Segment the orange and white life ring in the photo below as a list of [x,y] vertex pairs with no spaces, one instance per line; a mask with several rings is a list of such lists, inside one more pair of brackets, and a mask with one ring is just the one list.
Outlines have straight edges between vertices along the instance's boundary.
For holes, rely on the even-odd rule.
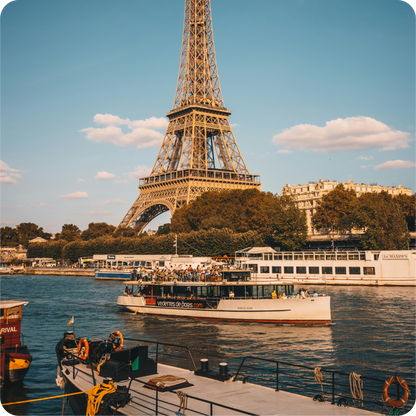
[[82,360],[86,360],[88,358],[89,352],[89,344],[87,339],[82,337],[78,344],[78,357],[82,359]]
[[110,338],[111,342],[114,342],[115,338],[118,337],[120,341],[120,345],[113,351],[118,351],[122,349],[124,344],[124,339],[120,331],[114,331],[110,334]]
[[[390,406],[398,408],[399,407],[403,406],[408,400],[409,396],[409,391],[410,393],[407,383],[401,377],[395,376],[393,376],[386,380],[383,386],[383,389],[382,396],[385,402]],[[388,395],[388,389],[391,384],[396,381],[401,385],[404,390],[404,393],[401,399],[397,400],[392,400]]]

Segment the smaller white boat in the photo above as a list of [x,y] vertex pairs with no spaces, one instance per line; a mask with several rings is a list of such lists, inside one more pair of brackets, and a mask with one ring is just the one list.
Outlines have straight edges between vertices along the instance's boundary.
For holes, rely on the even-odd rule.
[[331,324],[330,296],[316,294],[312,296],[302,291],[295,294],[293,284],[285,283],[274,280],[260,283],[252,279],[249,270],[225,269],[216,271],[208,276],[202,273],[190,276],[185,274],[179,279],[174,278],[175,274],[161,276],[156,280],[149,282],[141,280],[125,282],[126,288],[123,295],[118,297],[116,304],[135,313],[194,318],[204,320],[258,322],[298,325],[326,325]]

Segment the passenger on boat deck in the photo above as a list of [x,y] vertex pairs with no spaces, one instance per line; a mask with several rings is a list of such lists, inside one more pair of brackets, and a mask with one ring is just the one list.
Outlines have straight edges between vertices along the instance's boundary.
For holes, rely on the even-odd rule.
[[287,297],[285,293],[284,292],[282,298],[285,299],[287,299]]
[[272,299],[277,299],[277,295],[275,290],[273,290],[272,293]]
[[314,297],[318,297],[318,295],[316,291],[315,290],[312,296]]
[[171,298],[171,296],[169,292],[167,295],[167,298]]
[[192,293],[191,296],[188,298],[191,300],[195,299],[194,295]]
[[282,299],[282,293],[280,293],[278,298],[281,299]]
[[234,293],[231,289],[229,296],[230,298],[234,298]]
[[130,296],[131,293],[128,287],[126,286],[125,290],[124,291],[124,295],[129,296]]
[[302,289],[304,288],[300,289],[300,296],[303,298],[307,297],[306,296],[304,289]]

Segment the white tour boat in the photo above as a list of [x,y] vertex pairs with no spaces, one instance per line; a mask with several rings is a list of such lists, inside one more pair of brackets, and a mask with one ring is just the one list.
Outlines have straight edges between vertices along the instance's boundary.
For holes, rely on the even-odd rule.
[[276,280],[261,283],[251,279],[250,271],[234,269],[224,269],[211,272],[185,273],[175,278],[175,274],[160,275],[151,281],[136,280],[125,282],[126,288],[123,295],[118,297],[117,305],[136,313],[160,315],[175,317],[185,317],[208,320],[227,321],[261,322],[296,325],[326,325],[331,323],[330,297],[316,294],[312,296],[305,293],[295,293],[293,284],[280,282]]
[[261,282],[278,279],[283,282],[288,281],[298,284],[369,285],[412,286],[416,285],[416,250],[388,251],[315,251],[293,252],[281,252],[268,247],[253,247],[236,252],[236,267],[252,271],[252,277]]

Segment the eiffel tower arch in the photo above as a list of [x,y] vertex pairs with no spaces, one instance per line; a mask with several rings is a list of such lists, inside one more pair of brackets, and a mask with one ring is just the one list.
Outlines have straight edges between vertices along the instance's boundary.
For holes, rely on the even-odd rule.
[[185,14],[180,65],[176,93],[173,108],[167,115],[169,124],[157,158],[150,175],[139,180],[139,196],[118,226],[133,228],[140,233],[151,220],[169,210],[173,216],[175,210],[187,204],[205,192],[238,189],[261,188],[260,176],[250,174],[240,152],[228,119],[231,113],[224,105],[218,75],[213,36],[210,0],[185,0]]

